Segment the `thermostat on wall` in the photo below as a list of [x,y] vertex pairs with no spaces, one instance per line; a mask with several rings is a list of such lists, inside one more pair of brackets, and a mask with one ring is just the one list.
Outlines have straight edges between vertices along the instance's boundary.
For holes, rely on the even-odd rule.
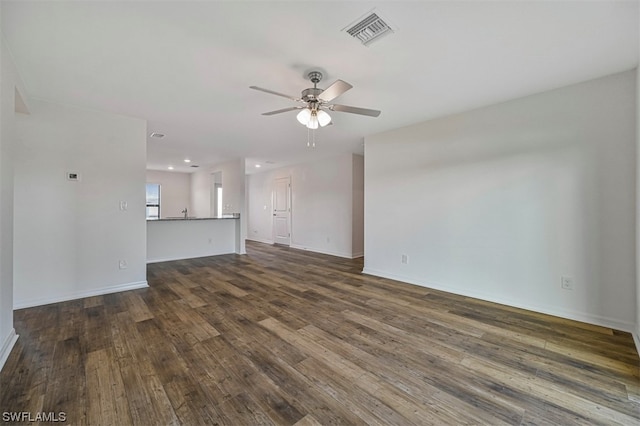
[[67,172],[66,175],[67,180],[72,181],[79,181],[81,180],[81,176],[80,173],[76,172]]

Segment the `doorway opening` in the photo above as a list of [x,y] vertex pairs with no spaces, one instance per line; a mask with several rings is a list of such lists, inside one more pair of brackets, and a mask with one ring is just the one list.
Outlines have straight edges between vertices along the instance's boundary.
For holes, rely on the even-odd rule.
[[211,202],[211,217],[223,217],[223,199],[222,176],[222,172],[220,171],[211,174],[211,194],[210,198]]

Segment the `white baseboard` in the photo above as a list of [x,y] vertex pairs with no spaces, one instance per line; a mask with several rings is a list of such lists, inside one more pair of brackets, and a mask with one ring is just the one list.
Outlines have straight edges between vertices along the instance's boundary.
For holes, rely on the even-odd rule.
[[351,259],[355,257],[350,253],[347,253],[328,250],[318,249],[312,247],[304,246],[293,244],[291,244],[290,247],[296,249],[302,250],[309,251],[322,254],[330,255],[338,257]]
[[259,238],[247,237],[246,240],[262,243],[267,244],[273,245],[274,244],[273,240],[263,239]]
[[[359,252],[351,254],[346,253],[327,250],[318,249],[311,247],[294,244],[293,243],[288,247],[295,249],[309,251],[317,253],[330,255],[338,257],[352,259],[358,258],[364,256],[364,252]],[[275,243],[270,240],[259,239],[255,238],[247,238],[247,240],[267,244],[273,245]]]
[[11,352],[14,346],[17,341],[19,336],[16,334],[15,329],[12,328],[0,347],[0,371],[1,371]]
[[163,258],[147,259],[146,264],[149,264],[165,262],[181,260],[194,259],[206,257],[217,256],[231,254],[245,254],[243,253],[237,253],[234,248],[234,251],[232,251],[221,253],[209,254],[194,256],[183,256]]
[[520,301],[507,299],[486,294],[469,291],[461,291],[458,289],[453,289],[441,284],[424,281],[418,281],[414,279],[384,272],[365,267],[362,272],[366,274],[394,280],[455,294],[522,309],[563,318],[587,323],[630,333],[634,333],[635,323],[624,321],[618,319],[595,315],[589,313],[573,311],[551,306],[543,306],[527,304]]
[[637,332],[633,332],[632,334],[636,348],[636,349],[639,355],[640,353],[640,331],[635,331]]
[[18,301],[14,301],[14,310],[49,304],[85,298],[95,296],[119,292],[143,288],[147,288],[148,284],[146,280],[142,281],[122,284],[118,285],[70,293],[60,296],[42,298]]

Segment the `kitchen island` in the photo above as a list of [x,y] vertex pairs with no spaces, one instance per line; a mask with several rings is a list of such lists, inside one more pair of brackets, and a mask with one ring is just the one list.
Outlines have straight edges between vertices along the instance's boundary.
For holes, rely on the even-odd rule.
[[239,214],[219,217],[198,218],[190,217],[151,219],[147,219],[147,263],[151,263],[200,257],[234,253],[240,253],[240,227]]

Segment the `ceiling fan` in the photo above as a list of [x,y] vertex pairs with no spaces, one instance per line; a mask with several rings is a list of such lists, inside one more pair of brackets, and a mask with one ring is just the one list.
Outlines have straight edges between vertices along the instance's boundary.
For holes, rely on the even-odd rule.
[[324,90],[316,87],[323,77],[322,72],[316,71],[310,71],[307,76],[310,81],[314,84],[314,87],[303,90],[300,98],[284,94],[255,86],[250,86],[250,88],[271,94],[287,98],[305,105],[291,107],[263,113],[262,115],[268,116],[295,110],[300,110],[297,116],[298,121],[310,129],[317,129],[318,126],[323,127],[331,123],[331,118],[326,111],[331,111],[344,112],[374,117],[378,117],[382,111],[329,103],[334,99],[341,95],[353,87],[353,86],[342,80],[337,80]]

